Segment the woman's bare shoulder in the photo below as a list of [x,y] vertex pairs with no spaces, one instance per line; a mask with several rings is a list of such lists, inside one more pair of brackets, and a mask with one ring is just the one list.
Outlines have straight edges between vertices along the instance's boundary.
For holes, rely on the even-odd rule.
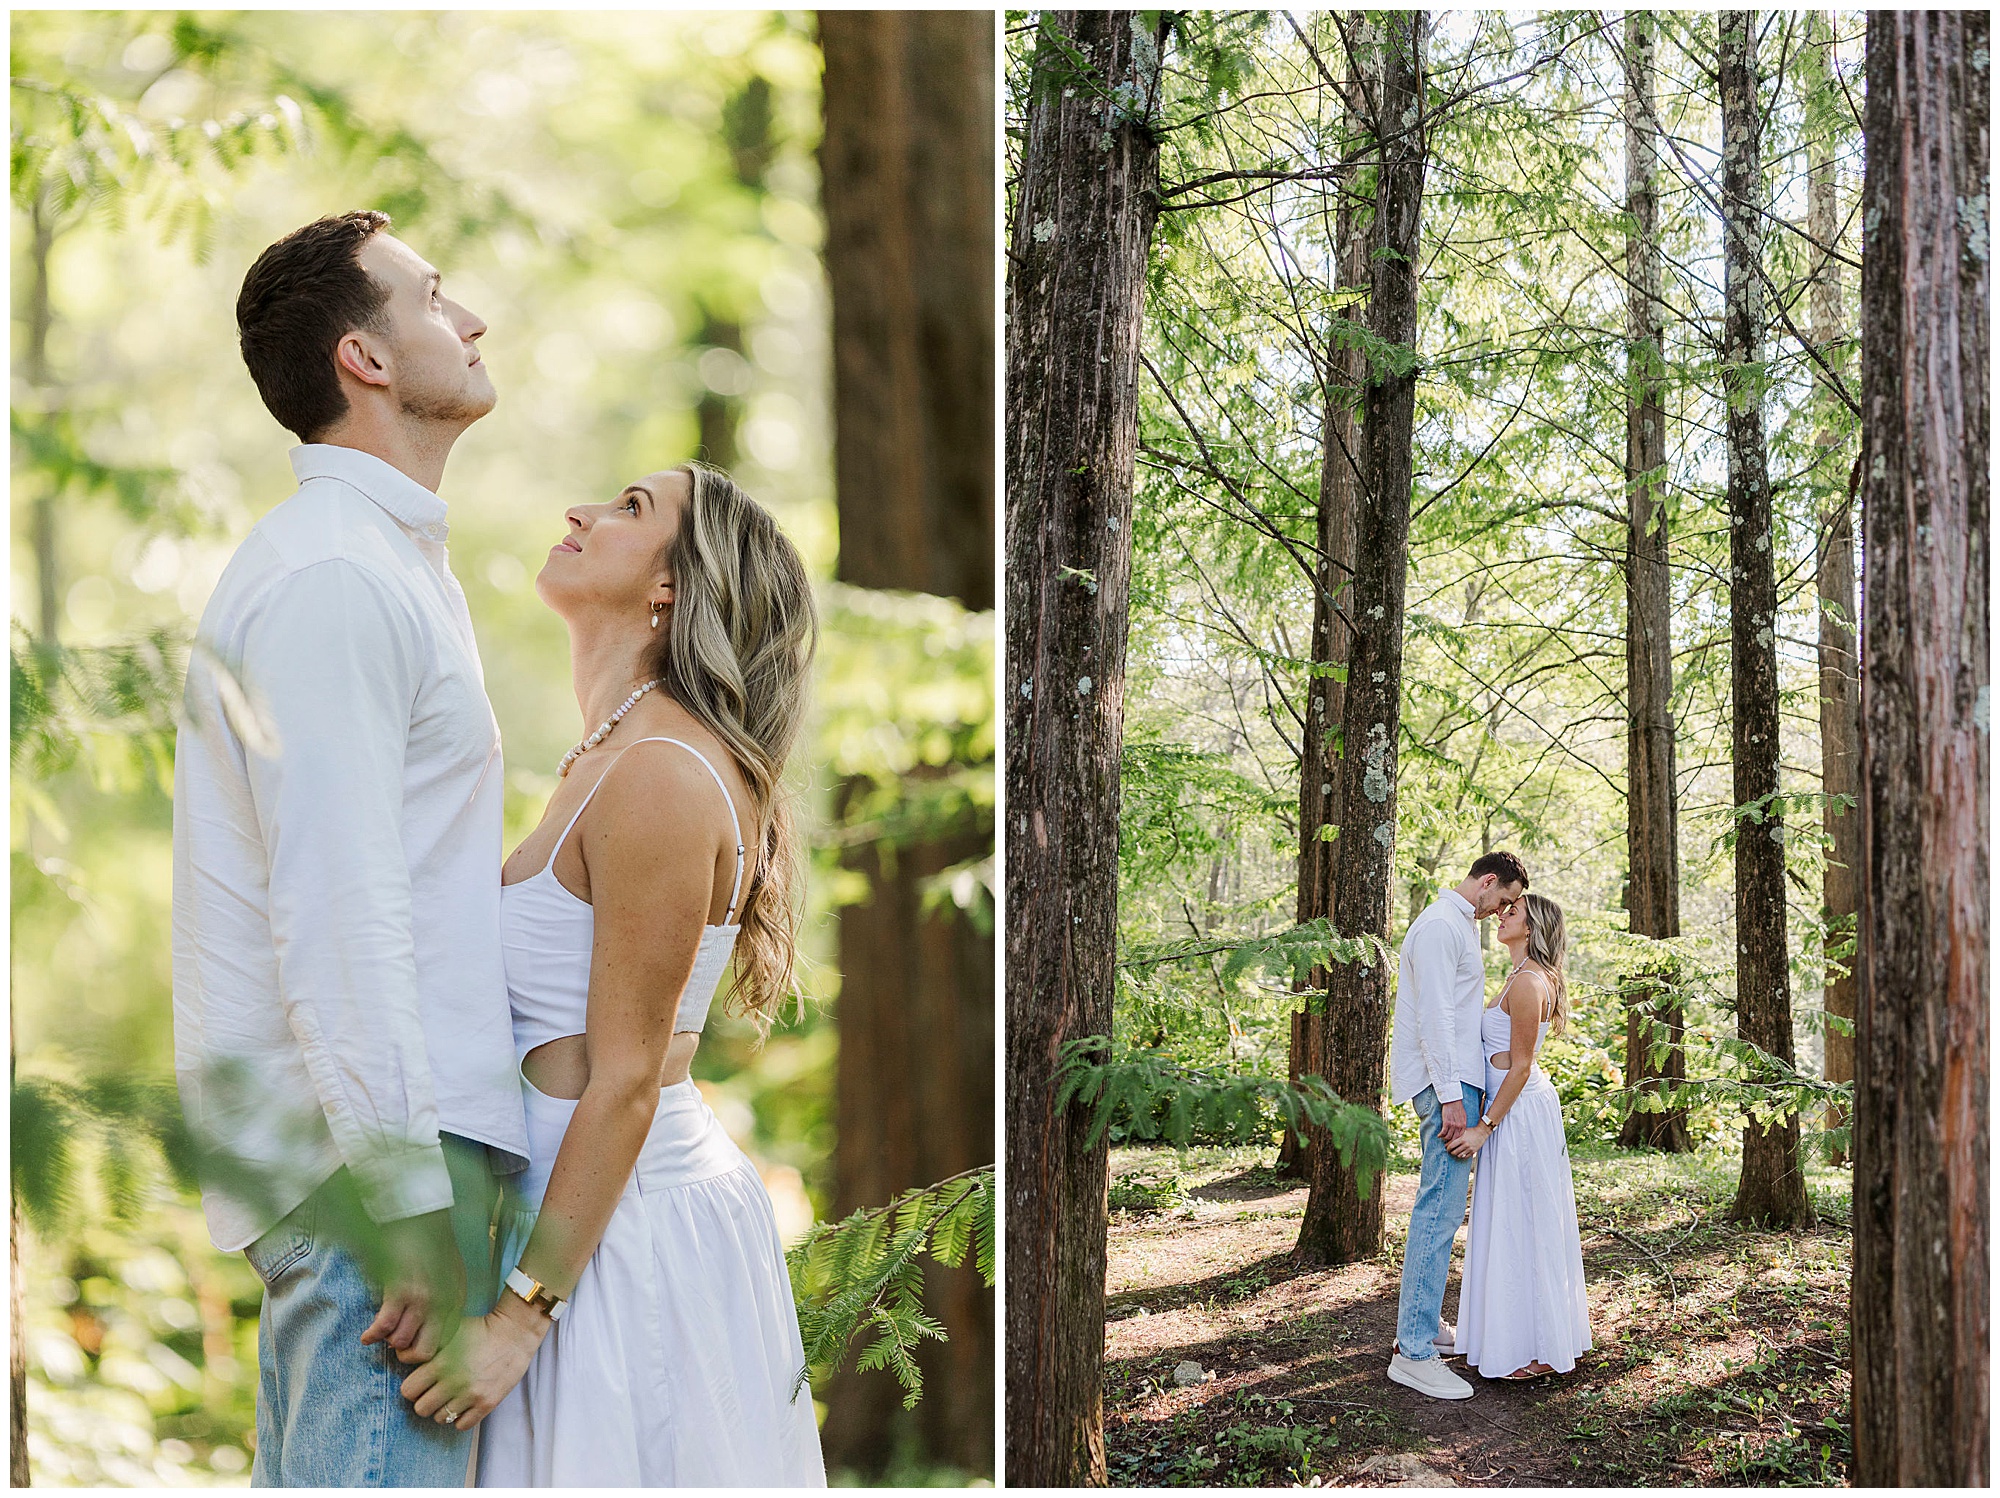
[[1528,989],[1537,999],[1538,1013],[1546,1008],[1547,1000],[1553,993],[1553,986],[1545,972],[1531,962],[1510,973],[1502,989],[1498,1003],[1509,1016],[1514,1015],[1508,999],[1522,978],[1531,977],[1536,981]]
[[[591,841],[637,839],[649,842],[654,848],[679,846],[679,840],[711,831],[727,832],[731,813],[712,773],[686,742],[661,736],[635,740],[621,752],[619,761],[605,772],[603,784],[591,803]],[[730,787],[730,802],[740,793]]]

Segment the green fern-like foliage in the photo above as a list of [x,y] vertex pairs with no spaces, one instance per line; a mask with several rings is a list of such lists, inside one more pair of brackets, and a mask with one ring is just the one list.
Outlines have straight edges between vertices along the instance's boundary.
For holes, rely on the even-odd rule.
[[995,1282],[996,1201],[994,1168],[987,1165],[901,1195],[885,1205],[858,1210],[837,1223],[820,1224],[787,1254],[806,1358],[794,1387],[795,1395],[814,1371],[831,1372],[841,1364],[856,1341],[867,1340],[856,1361],[856,1368],[889,1370],[904,1390],[904,1408],[913,1408],[922,1395],[922,1374],[914,1353],[923,1340],[946,1340],[945,1328],[923,1310],[923,1271],[926,1258],[951,1268],[971,1260],[989,1287]]
[[1387,1123],[1375,1109],[1342,1100],[1321,1077],[1308,1077],[1295,1084],[1284,1079],[1187,1066],[1157,1052],[1131,1051],[1114,1055],[1104,1037],[1085,1037],[1065,1044],[1059,1071],[1058,1109],[1076,1105],[1091,1110],[1090,1143],[1095,1144],[1114,1123],[1122,1123],[1129,1137],[1159,1139],[1182,1148],[1198,1134],[1250,1132],[1275,1112],[1289,1132],[1301,1136],[1307,1123],[1324,1130],[1343,1166],[1356,1174],[1360,1194],[1365,1198],[1387,1164],[1390,1140]]
[[191,1188],[196,1177],[194,1150],[185,1130],[175,1086],[170,1082],[99,1076],[78,1080],[42,1073],[15,1076],[10,1099],[11,1186],[14,1198],[30,1223],[43,1232],[54,1232],[79,1211],[93,1193],[119,1222],[135,1221],[161,1168],[179,1185]]
[[[1687,1076],[1673,1081],[1656,1076],[1598,1090],[1593,1096],[1604,1122],[1614,1127],[1632,1112],[1715,1109],[1765,1128],[1793,1117],[1840,1120],[1816,1131],[1819,1147],[1832,1154],[1850,1149],[1853,1083],[1827,1081],[1735,1035],[1713,1019],[1727,1019],[1734,1012],[1734,969],[1713,959],[1697,937],[1655,939],[1613,930],[1595,938],[1617,976],[1613,985],[1571,982],[1573,1003],[1609,999],[1638,1014],[1654,1070],[1662,1068],[1676,1043],[1683,1051]],[[1802,1031],[1853,1033],[1853,1021],[1816,1007],[1794,1007],[1793,1024]],[[1606,1076],[1622,1070],[1622,1035],[1615,1051],[1573,1032],[1565,1041],[1595,1053]],[[1853,941],[1849,934],[1829,944],[1825,957],[1832,966],[1852,961]],[[1667,1021],[1669,1011],[1680,1015],[1684,1025],[1677,1040]]]

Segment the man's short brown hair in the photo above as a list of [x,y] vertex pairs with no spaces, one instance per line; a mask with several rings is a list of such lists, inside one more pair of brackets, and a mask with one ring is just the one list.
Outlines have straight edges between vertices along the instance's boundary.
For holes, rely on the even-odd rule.
[[1515,854],[1501,849],[1481,855],[1473,863],[1467,878],[1477,879],[1489,874],[1497,875],[1500,886],[1504,887],[1517,883],[1525,890],[1529,884],[1529,877],[1524,865]]
[[371,209],[318,219],[268,246],[245,275],[236,310],[242,356],[267,408],[281,424],[308,443],[347,414],[349,404],[341,388],[333,356],[341,338],[355,329],[382,330],[389,291],[358,264],[358,254],[367,241],[391,223],[388,215]]

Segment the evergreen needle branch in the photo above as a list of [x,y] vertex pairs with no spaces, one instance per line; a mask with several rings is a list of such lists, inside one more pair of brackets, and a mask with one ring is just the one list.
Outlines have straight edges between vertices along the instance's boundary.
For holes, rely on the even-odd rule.
[[806,1357],[792,1390],[795,1399],[815,1369],[828,1374],[840,1366],[856,1339],[873,1334],[855,1363],[858,1370],[888,1369],[904,1389],[903,1408],[913,1408],[922,1395],[922,1372],[913,1355],[920,1342],[948,1340],[944,1326],[923,1310],[924,1258],[952,1268],[971,1260],[989,1288],[996,1279],[994,1166],[984,1165],[903,1194],[883,1205],[859,1209],[837,1223],[820,1223],[786,1254]]
[[1094,1145],[1117,1123],[1130,1138],[1158,1139],[1182,1149],[1199,1134],[1255,1135],[1268,1127],[1274,1115],[1288,1132],[1302,1139],[1307,1125],[1322,1130],[1344,1167],[1356,1173],[1358,1193],[1365,1199],[1388,1164],[1389,1138],[1387,1122],[1376,1110],[1340,1099],[1321,1077],[1305,1077],[1297,1085],[1280,1078],[1226,1072],[1217,1068],[1191,1067],[1158,1052],[1130,1051],[1114,1055],[1105,1036],[1087,1036],[1065,1043],[1058,1069],[1058,1112],[1075,1105],[1090,1110],[1089,1144]]

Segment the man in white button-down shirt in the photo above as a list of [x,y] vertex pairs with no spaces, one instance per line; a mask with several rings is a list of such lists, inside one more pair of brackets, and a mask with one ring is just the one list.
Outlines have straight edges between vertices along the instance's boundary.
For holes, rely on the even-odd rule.
[[431,1357],[464,1314],[483,1314],[497,1296],[498,1177],[524,1165],[528,1147],[498,941],[503,764],[464,596],[447,565],[445,506],[436,493],[454,440],[496,402],[477,344],[485,324],[443,295],[438,273],[366,212],[319,220],[269,247],[247,274],[237,308],[242,355],[270,411],[305,443],[291,452],[300,488],[253,527],[221,577],[201,620],[177,749],[174,904],[175,1056],[185,1114],[208,1155],[203,1203],[216,1246],[244,1250],[264,1281],[255,1482],[282,1486],[462,1485],[470,1438],[414,1416],[398,1391],[407,1364]]
[[1498,851],[1482,855],[1456,888],[1445,891],[1410,923],[1401,947],[1390,1062],[1393,1103],[1412,1102],[1419,1119],[1423,1158],[1402,1271],[1396,1350],[1389,1369],[1389,1378],[1434,1398],[1459,1399],[1471,1396],[1472,1386],[1445,1367],[1440,1354],[1453,1339],[1441,1326],[1442,1303],[1454,1238],[1465,1212],[1473,1160],[1455,1158],[1445,1146],[1481,1114],[1485,1073],[1479,1025],[1485,997],[1485,973],[1476,924],[1521,898],[1529,875],[1515,854]]

